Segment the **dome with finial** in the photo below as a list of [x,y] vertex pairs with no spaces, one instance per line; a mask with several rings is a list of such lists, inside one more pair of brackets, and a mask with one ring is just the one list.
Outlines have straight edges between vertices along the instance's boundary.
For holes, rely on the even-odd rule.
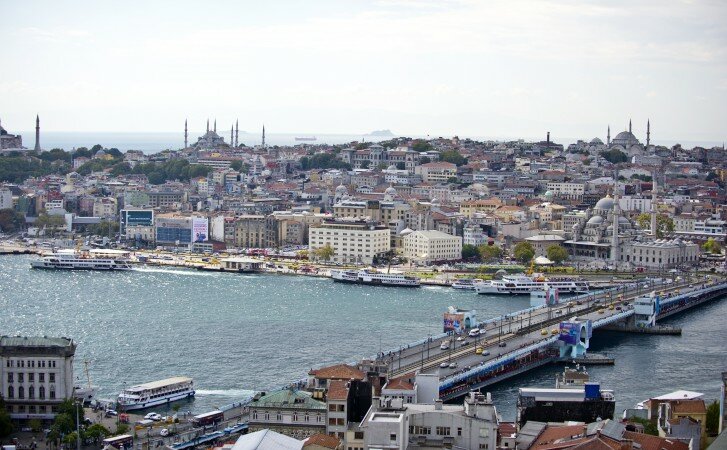
[[396,166],[392,164],[393,165],[388,166],[387,170],[389,171],[393,171],[397,170]]
[[544,197],[548,200],[552,200],[554,197],[554,193],[550,190],[549,190],[544,193]]
[[607,196],[599,200],[596,204],[594,209],[604,211],[608,211],[613,209],[614,207],[614,202],[613,198],[609,195],[607,195]]
[[346,194],[348,193],[347,189],[343,184],[339,184],[336,188],[335,190],[336,194]]
[[397,191],[393,186],[389,186],[385,191],[385,195],[395,196],[397,195]]

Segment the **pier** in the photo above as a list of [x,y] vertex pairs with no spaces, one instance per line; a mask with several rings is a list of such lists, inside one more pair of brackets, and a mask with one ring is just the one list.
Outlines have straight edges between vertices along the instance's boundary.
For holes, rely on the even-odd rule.
[[[499,382],[540,366],[559,361],[581,361],[588,364],[587,350],[592,331],[605,330],[652,334],[681,335],[680,328],[658,325],[657,321],[727,295],[727,282],[705,281],[673,283],[668,284],[664,282],[636,282],[597,292],[574,297],[554,306],[533,307],[476,324],[481,331],[475,335],[442,333],[378,355],[377,360],[387,365],[387,379],[401,377],[413,380],[415,373],[437,374],[440,381],[439,390],[442,400],[453,400],[477,389]],[[563,328],[580,328],[575,341],[569,341],[562,336]],[[602,364],[614,364],[613,359],[603,358]]]

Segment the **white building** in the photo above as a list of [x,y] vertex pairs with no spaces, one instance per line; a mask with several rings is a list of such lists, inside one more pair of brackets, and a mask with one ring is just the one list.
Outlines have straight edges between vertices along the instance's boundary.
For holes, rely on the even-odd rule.
[[439,400],[429,404],[407,404],[398,399],[383,400],[377,404],[376,399],[359,427],[364,433],[365,449],[449,448],[478,449],[496,450],[498,422],[497,413],[488,394],[471,393],[465,400],[463,405],[444,405]]
[[0,210],[5,209],[13,209],[12,192],[10,189],[4,188],[0,188]]
[[582,198],[585,191],[585,183],[557,182],[549,182],[547,185],[547,190],[552,192],[556,196],[561,198],[577,200]]
[[2,336],[0,340],[0,394],[4,398],[7,409],[12,419],[21,420],[39,419],[50,420],[54,418],[59,404],[65,399],[73,396],[73,362],[76,346],[72,340],[65,338],[31,337],[14,337]]
[[452,235],[434,230],[427,231],[416,231],[406,234],[403,238],[403,253],[405,257],[413,261],[428,263],[435,261],[459,260],[462,256],[462,237]]
[[334,262],[372,264],[374,257],[389,251],[391,247],[390,242],[391,231],[388,227],[361,220],[332,220],[315,225],[311,225],[309,229],[309,244],[310,250],[309,257],[313,260],[317,259],[315,250],[330,246],[333,250],[333,254],[330,260]]
[[455,164],[444,162],[431,162],[415,167],[415,173],[422,176],[422,180],[426,183],[439,183],[446,182],[451,178],[457,176],[457,168]]

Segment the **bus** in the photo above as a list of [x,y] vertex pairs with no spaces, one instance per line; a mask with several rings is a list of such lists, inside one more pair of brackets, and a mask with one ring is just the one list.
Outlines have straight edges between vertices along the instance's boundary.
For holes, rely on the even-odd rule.
[[129,435],[121,435],[108,438],[103,440],[103,448],[112,447],[122,450],[129,449],[133,449],[133,436]]
[[196,427],[201,427],[216,424],[224,420],[223,412],[218,410],[213,411],[198,415],[193,417],[192,422]]

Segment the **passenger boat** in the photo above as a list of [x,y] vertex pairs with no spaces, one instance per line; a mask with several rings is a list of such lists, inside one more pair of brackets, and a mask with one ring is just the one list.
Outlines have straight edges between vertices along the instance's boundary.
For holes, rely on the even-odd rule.
[[471,290],[475,290],[475,284],[483,281],[478,279],[461,278],[455,281],[451,286],[454,289]]
[[331,278],[336,282],[371,285],[386,286],[409,287],[420,287],[420,282],[419,278],[397,273],[382,273],[372,270],[337,270],[335,269],[331,271]]
[[192,378],[186,377],[173,377],[166,379],[152,382],[130,387],[122,391],[118,397],[118,405],[121,410],[126,411],[146,408],[169,403],[180,400],[194,397],[195,393]]
[[549,280],[542,277],[530,277],[523,274],[517,275],[505,276],[500,280],[483,281],[475,284],[475,289],[478,294],[526,295],[534,291],[544,291],[546,285],[557,290],[559,293],[582,293],[590,291],[587,281],[575,279]]
[[87,257],[84,255],[79,255],[73,251],[61,251],[44,256],[39,260],[31,262],[31,267],[38,269],[65,270],[102,270],[106,271],[121,270],[131,270],[131,266],[128,262],[106,258]]

